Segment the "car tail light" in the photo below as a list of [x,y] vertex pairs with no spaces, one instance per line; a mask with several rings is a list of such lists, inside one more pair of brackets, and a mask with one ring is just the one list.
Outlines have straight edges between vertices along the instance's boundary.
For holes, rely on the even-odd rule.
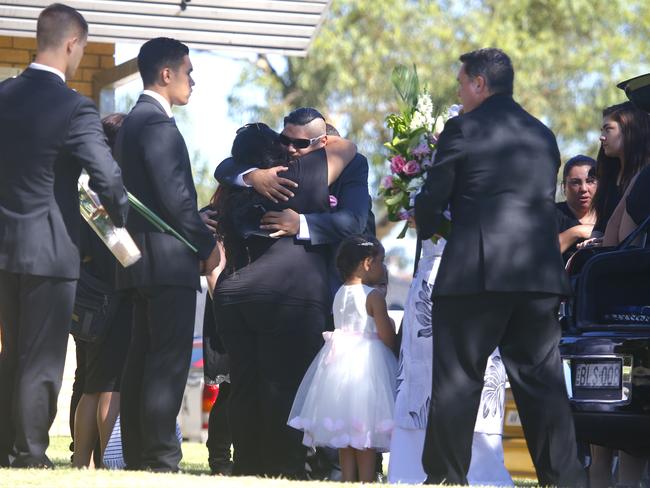
[[211,384],[205,384],[203,388],[202,399],[202,426],[204,430],[208,428],[209,415],[212,408],[218,397],[219,391],[219,385],[215,383]]

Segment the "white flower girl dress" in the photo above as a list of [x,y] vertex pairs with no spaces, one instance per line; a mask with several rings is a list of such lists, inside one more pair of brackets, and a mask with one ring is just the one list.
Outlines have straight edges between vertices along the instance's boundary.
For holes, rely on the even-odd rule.
[[361,284],[357,285],[344,285],[338,290],[333,303],[335,331],[324,333],[325,344],[308,369],[298,390],[287,424],[304,432],[303,444],[310,447],[325,446],[336,448],[375,449],[382,452],[389,450],[391,433],[393,427],[396,372],[396,360],[391,350],[379,339],[374,319],[366,313],[366,299],[373,288]]

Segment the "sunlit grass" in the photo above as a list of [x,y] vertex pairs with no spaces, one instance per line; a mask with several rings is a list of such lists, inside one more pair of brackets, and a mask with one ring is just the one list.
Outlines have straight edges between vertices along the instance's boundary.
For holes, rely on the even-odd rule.
[[[142,472],[97,470],[78,470],[70,467],[70,453],[69,449],[70,439],[66,437],[52,437],[48,455],[55,464],[56,470],[20,470],[0,469],[0,488],[8,487],[43,487],[86,488],[90,487],[109,488],[137,488],[144,487],[167,488],[178,488],[185,487],[200,488],[214,486],[221,488],[250,487],[272,488],[286,486],[293,488],[306,487],[315,488],[321,485],[334,486],[351,486],[332,482],[319,482],[291,481],[280,479],[266,479],[250,477],[215,477],[210,475],[207,460],[208,451],[204,444],[196,443],[183,443],[183,459],[181,463],[182,474],[161,474]],[[517,480],[516,486],[536,486],[533,481]]]

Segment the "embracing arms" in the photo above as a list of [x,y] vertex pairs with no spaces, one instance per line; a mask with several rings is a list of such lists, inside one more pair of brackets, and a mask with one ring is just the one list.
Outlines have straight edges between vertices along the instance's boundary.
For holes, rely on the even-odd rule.
[[[335,181],[333,194],[337,200],[336,210],[329,212],[301,215],[290,209],[279,212],[268,212],[263,221],[263,229],[273,231],[272,237],[298,235],[299,239],[310,240],[312,244],[322,244],[335,243],[352,234],[361,233],[367,224],[371,203],[368,193],[368,164],[366,158],[360,154],[355,155],[356,147],[352,142],[336,137],[328,137],[328,143],[325,148],[328,161],[328,184]],[[244,174],[243,179],[249,181],[258,193],[275,202],[279,200],[287,201],[293,194],[290,189],[297,186],[295,182],[278,176],[286,167],[276,167],[264,170],[255,170],[251,172],[251,167],[238,164],[231,158],[221,162],[215,171],[215,178],[221,183],[236,185],[238,177]],[[240,185],[246,184],[243,180]]]
[[350,141],[336,136],[328,136],[328,141],[325,150],[327,158],[328,172],[328,186],[335,182],[348,165],[353,159],[357,151],[356,145]]
[[[218,165],[214,173],[214,177],[220,183],[243,186],[251,186],[261,195],[276,203],[280,200],[286,201],[294,196],[290,189],[298,186],[291,180],[282,177],[278,174],[287,171],[287,166],[280,166],[264,169],[257,168],[253,166],[238,163],[232,158],[227,158]],[[328,185],[332,184],[354,157],[356,153],[356,146],[348,140],[335,136],[328,136],[328,141],[325,147],[328,164]]]

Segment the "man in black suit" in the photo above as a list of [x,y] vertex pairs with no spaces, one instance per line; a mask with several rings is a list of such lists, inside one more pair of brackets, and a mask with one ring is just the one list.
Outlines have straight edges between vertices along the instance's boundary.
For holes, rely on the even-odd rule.
[[512,99],[514,73],[508,55],[497,49],[483,49],[462,55],[458,83],[465,114],[449,120],[440,136],[436,158],[415,204],[415,216],[420,238],[429,238],[435,233],[447,207],[451,206],[452,228],[433,290],[433,392],[423,458],[428,483],[467,484],[473,433],[488,355],[498,346],[510,381],[540,485],[574,486],[584,476],[577,460],[574,427],[565,388],[559,350],[560,327],[556,318],[559,296],[570,293],[557,238],[554,201],[560,157],[554,134]]
[[54,3],[40,13],[37,23],[37,52],[35,60],[20,76],[0,83],[0,328],[2,339],[0,358],[0,466],[27,467],[53,467],[45,453],[49,443],[48,431],[56,413],[57,398],[61,385],[80,258],[77,245],[79,234],[80,218],[77,180],[83,168],[89,173],[91,186],[98,194],[105,208],[117,226],[125,225],[128,204],[119,169],[108,147],[94,103],[66,86],[65,80],[73,75],[82,57],[87,40],[88,26],[83,17],[72,8]]
[[187,105],[194,82],[191,77],[192,67],[187,46],[170,38],[156,38],[145,43],[138,54],[138,65],[145,90],[125,120],[116,140],[115,154],[123,172],[125,184],[136,197],[175,229],[197,249],[196,253],[175,237],[161,232],[140,215],[133,214],[127,227],[142,252],[142,259],[131,267],[117,270],[117,288],[130,290],[134,305],[134,329],[123,375],[120,407],[124,456],[128,469],[176,472],[182,455],[175,433],[176,417],[179,411],[190,364],[196,301],[196,291],[200,289],[200,271],[209,272],[217,265],[219,256],[213,235],[199,216],[189,157],[184,140],[174,121],[171,105]]

